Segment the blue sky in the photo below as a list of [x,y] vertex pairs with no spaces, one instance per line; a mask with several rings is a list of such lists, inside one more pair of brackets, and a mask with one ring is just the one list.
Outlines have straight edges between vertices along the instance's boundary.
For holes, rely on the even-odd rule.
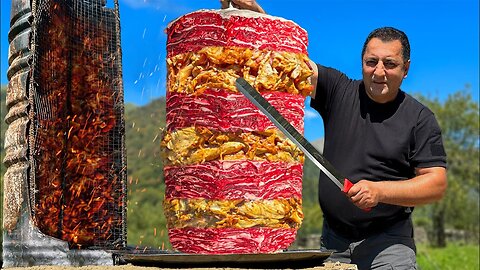
[[[402,85],[402,89],[411,94],[422,93],[428,96],[444,99],[451,93],[465,88],[466,83],[471,85],[471,92],[475,100],[479,100],[479,4],[478,0],[353,0],[299,0],[295,1],[269,0],[258,0],[269,14],[292,20],[308,31],[309,37],[309,56],[316,62],[339,69],[352,78],[361,78],[360,52],[364,41],[369,32],[375,28],[383,26],[397,27],[408,34],[411,45],[411,66],[409,75]],[[165,94],[165,51],[166,36],[164,30],[170,21],[184,14],[200,9],[215,9],[219,7],[219,0],[119,0],[120,5],[125,101],[141,105]],[[1,85],[7,84],[6,71],[8,67],[8,35],[11,1],[1,0]],[[323,136],[322,120],[315,112],[306,108],[305,134],[310,141]],[[107,0],[110,7],[113,0]]]

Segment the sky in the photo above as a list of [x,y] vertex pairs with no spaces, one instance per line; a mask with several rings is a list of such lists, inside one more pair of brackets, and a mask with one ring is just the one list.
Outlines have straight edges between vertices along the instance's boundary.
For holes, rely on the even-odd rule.
[[[393,26],[403,31],[408,35],[411,46],[411,64],[409,74],[402,84],[402,90],[410,94],[422,93],[428,97],[444,100],[451,94],[462,89],[469,89],[474,99],[479,101],[479,0],[473,0],[326,0],[258,0],[268,14],[294,21],[308,32],[309,40],[308,53],[312,60],[325,66],[333,67],[343,72],[352,79],[361,79],[361,68],[360,53],[366,37],[373,29],[384,26]],[[201,9],[216,9],[220,7],[219,0],[119,0],[121,27],[123,74],[125,101],[139,105],[143,105],[154,99],[165,95],[166,65],[166,37],[165,30],[169,22],[185,14]],[[11,1],[1,0],[1,85],[7,84],[8,54],[8,36]],[[315,111],[306,106],[305,129],[305,137],[311,141],[321,138],[323,134],[322,120]],[[107,5],[112,6],[113,0],[107,0]]]

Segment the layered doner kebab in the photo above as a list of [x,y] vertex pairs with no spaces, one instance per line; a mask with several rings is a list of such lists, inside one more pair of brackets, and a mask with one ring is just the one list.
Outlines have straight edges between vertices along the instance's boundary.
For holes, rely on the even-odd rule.
[[230,8],[222,10],[201,10],[187,14],[170,23],[167,29],[167,66],[168,70],[166,132],[162,140],[162,147],[164,151],[164,176],[166,187],[164,206],[170,241],[174,248],[183,252],[210,254],[243,253],[268,253],[286,249],[294,240],[303,218],[301,193],[304,156],[302,152],[236,89],[235,80],[242,77],[257,89],[298,131],[303,131],[304,99],[313,90],[308,78],[313,74],[307,54],[308,37],[306,31],[293,22],[280,18],[244,10]]

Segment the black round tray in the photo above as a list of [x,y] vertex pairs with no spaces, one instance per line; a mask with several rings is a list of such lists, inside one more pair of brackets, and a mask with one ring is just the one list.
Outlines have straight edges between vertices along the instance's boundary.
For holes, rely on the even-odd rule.
[[259,268],[303,268],[317,266],[321,266],[326,258],[327,258],[333,253],[317,250],[289,250],[276,253],[262,254],[226,254],[218,255],[188,254],[174,251],[156,250],[140,250],[135,250],[113,251],[121,263],[145,266],[182,267],[236,267]]

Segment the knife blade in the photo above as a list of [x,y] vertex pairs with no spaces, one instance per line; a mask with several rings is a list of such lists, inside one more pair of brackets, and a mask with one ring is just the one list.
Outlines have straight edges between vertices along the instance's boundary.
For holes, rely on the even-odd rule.
[[354,184],[339,173],[320,152],[281,115],[265,98],[248,83],[245,79],[240,77],[236,79],[236,88],[245,96],[264,114],[274,123],[276,127],[284,133],[286,137],[290,139],[326,176],[346,194]]

